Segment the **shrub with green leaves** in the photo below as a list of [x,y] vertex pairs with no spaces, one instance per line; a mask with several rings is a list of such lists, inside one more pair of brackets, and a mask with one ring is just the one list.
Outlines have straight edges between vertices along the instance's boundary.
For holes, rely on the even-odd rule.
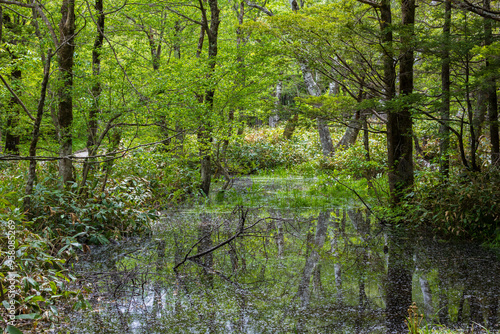
[[114,175],[111,183],[116,184],[132,175],[145,187],[147,185],[147,191],[150,195],[147,201],[145,201],[140,205],[158,208],[162,208],[173,203],[177,203],[185,199],[190,195],[196,193],[199,186],[200,181],[198,165],[200,159],[192,152],[184,152],[178,155],[168,152],[163,152],[159,149],[154,150],[139,150],[132,152],[132,156],[117,161],[114,170]]
[[[73,308],[86,308],[89,304],[85,301],[82,291],[71,289],[69,284],[76,279],[64,266],[66,261],[74,256],[77,249],[81,248],[81,244],[77,242],[76,237],[70,237],[66,236],[54,237],[52,233],[43,233],[37,234],[32,232],[33,224],[24,221],[23,215],[17,210],[11,210],[4,205],[0,209],[0,322],[3,327],[13,320],[16,327],[9,327],[13,332],[18,327],[26,325],[33,328],[38,321],[58,322],[60,309],[66,305],[73,304]],[[15,319],[11,319],[11,315],[15,315]],[[9,310],[14,312],[10,314]]]
[[413,210],[408,211],[409,218],[413,221],[432,226],[442,234],[474,239],[483,242],[488,242],[498,245],[500,244],[500,202],[500,170],[494,170],[487,173],[464,173],[458,176],[450,176],[450,180],[434,185],[430,184],[418,191],[413,199]]
[[246,136],[236,139],[228,148],[226,155],[228,168],[231,173],[240,174],[249,174],[257,171],[279,167],[287,167],[303,163],[318,157],[319,147],[319,143],[316,132],[299,129],[296,130],[293,137],[289,140],[282,139],[282,128],[271,129],[269,128],[261,128],[261,129],[250,131]]
[[53,236],[62,235],[73,236],[78,235],[87,242],[97,244],[107,243],[109,239],[141,232],[148,228],[150,221],[156,217],[153,210],[139,210],[150,199],[151,193],[141,179],[134,177],[130,177],[118,182],[114,182],[103,192],[98,190],[90,191],[84,196],[80,194],[76,184],[66,189],[52,188],[45,186],[44,182],[36,184],[32,198],[32,214],[34,223],[33,227],[38,231],[45,231]]

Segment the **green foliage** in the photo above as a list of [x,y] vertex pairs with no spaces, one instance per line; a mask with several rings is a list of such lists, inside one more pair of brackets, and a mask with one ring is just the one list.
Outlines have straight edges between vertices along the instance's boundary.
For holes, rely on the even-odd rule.
[[117,180],[130,178],[131,175],[134,175],[136,186],[140,184],[142,188],[136,188],[137,193],[148,194],[140,203],[136,201],[130,205],[135,205],[140,204],[144,206],[157,208],[176,204],[186,199],[190,196],[196,193],[200,183],[199,168],[199,160],[197,156],[194,152],[184,152],[177,154],[175,153],[163,152],[159,148],[153,151],[143,150],[134,151],[130,157],[118,161],[115,167],[115,177]]
[[366,151],[363,145],[360,141],[346,149],[342,147],[337,149],[333,157],[324,158],[322,161],[322,167],[325,169],[330,170],[345,171],[343,172],[358,178],[365,177],[369,175],[374,176],[378,174],[383,173],[387,165],[387,159],[385,154],[385,150],[382,146],[383,140],[381,143],[375,139],[370,139],[370,160],[366,160]]
[[413,210],[409,211],[409,219],[413,222],[432,226],[438,233],[455,236],[461,238],[471,238],[483,242],[487,242],[500,245],[500,208],[498,204],[500,200],[500,173],[497,169],[487,173],[464,173],[458,176],[451,176],[448,182],[443,182],[436,185],[432,184],[423,187],[422,190],[413,195]]
[[[144,212],[137,209],[150,198],[151,194],[142,180],[134,176],[115,183],[103,192],[97,190],[91,191],[84,195],[80,194],[76,184],[64,190],[45,186],[43,182],[36,185],[32,198],[32,214],[34,218],[34,226],[36,230],[47,232],[51,238],[57,234],[72,235],[77,235],[91,243],[107,243],[110,238],[116,238],[122,235],[129,235],[146,230],[151,219],[155,217],[152,211]],[[46,180],[48,184],[50,180]]]
[[[1,233],[0,238],[0,302],[2,306],[0,312],[6,322],[9,318],[6,314],[7,308],[14,306],[16,322],[34,320],[56,321],[60,315],[58,309],[68,303],[79,303],[80,307],[87,307],[81,290],[73,290],[70,285],[75,279],[64,266],[67,259],[74,256],[76,249],[81,248],[75,237],[70,237],[62,235],[58,237],[46,233],[40,235],[32,232],[33,227],[32,223],[24,222],[24,217],[17,211],[11,212],[1,209],[0,214]],[[12,244],[14,248],[8,246]],[[15,292],[13,297],[11,292]]]
[[227,164],[230,172],[238,174],[249,174],[257,171],[281,167],[290,167],[294,165],[299,165],[312,159],[316,158],[319,152],[318,143],[315,133],[309,131],[301,130],[296,131],[291,140],[287,141],[281,138],[281,134],[283,130],[280,128],[274,129],[262,128],[262,129],[250,131],[247,135],[234,141],[228,148],[227,153]]

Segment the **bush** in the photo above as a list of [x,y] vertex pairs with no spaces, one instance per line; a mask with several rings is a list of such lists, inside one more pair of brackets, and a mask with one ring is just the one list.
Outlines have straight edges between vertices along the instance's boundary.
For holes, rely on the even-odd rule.
[[[114,183],[103,192],[90,190],[84,197],[79,193],[76,184],[66,189],[50,188],[41,183],[36,185],[32,196],[32,208],[31,213],[36,231],[49,231],[52,236],[63,235],[73,236],[78,234],[85,242],[97,244],[107,243],[110,238],[116,238],[141,232],[148,228],[150,220],[156,218],[152,210],[145,212],[137,208],[143,208],[152,195],[144,181],[135,177],[130,177],[118,182]],[[45,183],[51,183],[49,179]]]
[[472,239],[483,242],[490,242],[500,244],[500,197],[500,170],[495,170],[488,173],[465,173],[458,176],[450,176],[448,182],[435,185],[430,184],[417,193],[412,202],[416,209],[411,212],[409,218],[413,221],[432,226],[442,235],[455,236]]
[[236,139],[228,148],[226,155],[228,168],[230,173],[239,174],[250,174],[256,171],[280,167],[287,167],[303,163],[316,158],[320,151],[316,133],[303,130],[296,130],[291,140],[283,140],[281,134],[283,130],[280,128],[275,129],[263,128],[261,129],[252,131],[244,137]]
[[24,217],[5,199],[0,206],[0,302],[3,307],[0,308],[0,321],[4,325],[12,320],[6,309],[13,309],[15,317],[16,327],[20,322],[37,321],[42,320],[52,322],[58,320],[60,305],[72,303],[74,308],[84,308],[88,305],[83,296],[82,291],[69,289],[68,284],[75,279],[64,266],[66,260],[74,256],[77,249],[82,247],[74,237],[63,236],[54,237],[53,233],[46,233],[36,234],[31,231],[32,223],[24,222]]
[[368,175],[373,176],[384,172],[387,165],[387,160],[385,152],[386,149],[381,144],[370,139],[370,160],[366,161],[366,151],[362,143],[359,139],[355,144],[346,149],[337,149],[334,156],[329,158],[323,158],[321,166],[325,169],[341,171],[345,171],[351,175],[357,178],[367,177]]
[[[132,152],[132,156],[120,160],[116,163],[114,176],[116,180],[125,179],[130,175],[134,175],[135,178],[147,187],[150,197],[144,203],[151,207],[161,208],[173,203],[177,203],[185,199],[190,195],[196,193],[200,183],[198,157],[191,154],[185,154],[177,156],[167,152],[142,150]],[[122,181],[112,181],[113,185]]]

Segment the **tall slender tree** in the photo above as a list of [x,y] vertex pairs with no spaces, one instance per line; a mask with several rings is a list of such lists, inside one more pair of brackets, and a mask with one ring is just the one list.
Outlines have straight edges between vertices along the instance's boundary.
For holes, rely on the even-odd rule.
[[72,153],[73,100],[72,96],[73,88],[73,76],[75,27],[76,29],[75,18],[75,0],[63,0],[61,7],[61,19],[59,24],[60,42],[58,53],[58,60],[60,79],[60,85],[58,93],[59,103],[58,117],[57,119],[60,131],[60,149],[59,174],[64,185],[74,180],[72,159],[68,158]]

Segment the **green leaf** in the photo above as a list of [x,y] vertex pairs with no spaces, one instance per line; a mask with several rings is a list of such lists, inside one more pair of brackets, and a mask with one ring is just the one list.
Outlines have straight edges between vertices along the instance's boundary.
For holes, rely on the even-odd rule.
[[10,305],[5,299],[2,303],[5,308],[8,309],[10,308]]
[[40,301],[45,302],[45,300],[42,296],[38,296],[34,295],[32,296],[30,296],[25,299],[26,303],[28,301],[35,302]]
[[17,319],[23,319],[32,320],[40,318],[40,315],[37,313],[33,313],[29,314],[22,314],[14,317]]
[[6,329],[6,332],[10,334],[23,334],[23,332],[14,326],[8,325]]
[[57,292],[57,286],[55,282],[51,281],[49,284],[51,288],[53,294],[56,294]]

